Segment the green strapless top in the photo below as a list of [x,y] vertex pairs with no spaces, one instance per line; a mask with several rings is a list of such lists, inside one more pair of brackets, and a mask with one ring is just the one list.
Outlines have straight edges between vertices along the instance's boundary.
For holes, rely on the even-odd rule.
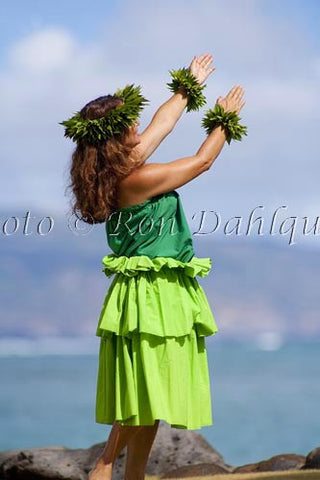
[[145,255],[151,258],[160,257],[170,257],[185,262],[189,261],[194,255],[193,241],[183,208],[179,194],[174,189],[173,191],[157,195],[139,204],[121,208],[112,213],[106,223],[106,230],[108,243],[113,252],[119,255],[124,255],[128,257],[140,255]]
[[129,276],[136,276],[139,272],[151,270],[158,271],[163,268],[175,268],[182,269],[186,275],[192,277],[196,275],[204,276],[209,273],[212,261],[210,257],[204,258],[199,258],[195,256],[192,236],[184,212],[179,193],[173,189],[172,191],[160,194],[138,204],[117,209],[109,216],[105,224],[108,244],[113,252],[102,259],[104,273],[108,276],[119,273]]

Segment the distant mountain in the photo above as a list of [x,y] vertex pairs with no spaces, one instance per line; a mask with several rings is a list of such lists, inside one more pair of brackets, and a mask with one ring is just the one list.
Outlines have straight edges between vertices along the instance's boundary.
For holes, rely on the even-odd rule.
[[[111,282],[103,273],[101,259],[111,251],[107,244],[103,223],[95,226],[87,235],[76,235],[67,228],[67,217],[53,215],[54,223],[52,231],[47,235],[38,235],[35,230],[41,216],[30,222],[29,235],[24,234],[20,223],[18,231],[11,235],[1,232],[1,251],[0,336],[94,336],[104,297]],[[293,245],[280,246],[272,240],[209,235],[193,235],[196,257],[212,257],[213,266],[209,276],[197,279],[205,290],[219,329],[220,338],[252,338],[260,335],[274,333],[284,338],[313,339],[320,336],[320,306],[318,301],[320,262],[318,252]],[[20,212],[19,219],[26,214]],[[87,229],[93,227],[83,224]]]

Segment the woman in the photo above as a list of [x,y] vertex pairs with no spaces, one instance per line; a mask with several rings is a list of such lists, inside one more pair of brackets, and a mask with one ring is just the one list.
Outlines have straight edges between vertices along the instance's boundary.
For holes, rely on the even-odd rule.
[[[96,333],[100,338],[99,366],[97,382],[96,422],[113,425],[104,450],[89,473],[89,480],[111,480],[114,462],[123,448],[127,445],[127,458],[125,480],[143,480],[150,451],[161,418],[177,428],[195,429],[212,424],[210,387],[205,342],[205,337],[216,333],[218,329],[203,290],[196,280],[196,275],[205,276],[211,268],[211,258],[198,259],[194,254],[192,239],[177,189],[210,169],[225,143],[232,138],[239,140],[236,134],[238,114],[245,103],[242,86],[234,86],[225,98],[219,97],[216,104],[220,106],[219,115],[207,117],[208,136],[195,154],[166,163],[145,163],[162,141],[173,129],[184,110],[198,109],[202,104],[200,87],[213,71],[212,55],[204,54],[193,58],[188,70],[175,77],[174,95],[158,109],[151,122],[142,133],[138,133],[138,114],[146,100],[130,91],[123,101],[118,95],[108,95],[89,102],[74,119],[74,123],[62,122],[67,128],[66,135],[77,139],[78,145],[72,157],[70,186],[75,196],[73,211],[81,213],[83,219],[89,223],[105,223],[108,242],[114,253],[103,257],[104,271],[107,276],[115,275],[104,302]],[[154,226],[162,227],[155,232]],[[240,126],[243,134],[246,127]],[[233,120],[234,131],[230,126]]]

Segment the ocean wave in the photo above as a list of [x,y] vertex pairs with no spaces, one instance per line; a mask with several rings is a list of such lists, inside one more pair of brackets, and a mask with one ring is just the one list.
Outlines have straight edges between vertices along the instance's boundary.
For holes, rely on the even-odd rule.
[[0,338],[0,357],[17,356],[30,356],[53,355],[98,355],[99,339],[94,337],[66,337],[48,336],[46,337],[37,337],[33,338],[19,337],[4,337]]

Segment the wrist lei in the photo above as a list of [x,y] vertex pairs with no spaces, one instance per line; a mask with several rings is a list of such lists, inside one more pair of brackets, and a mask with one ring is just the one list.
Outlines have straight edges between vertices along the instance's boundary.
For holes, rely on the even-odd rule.
[[172,77],[172,81],[169,83],[167,85],[171,91],[175,93],[179,90],[180,86],[184,87],[189,97],[187,107],[187,112],[192,111],[199,110],[199,108],[206,104],[206,99],[202,92],[206,85],[201,86],[197,81],[194,75],[187,68],[183,67],[183,68],[176,70],[169,70],[169,72]]
[[205,128],[207,135],[209,135],[215,127],[219,125],[225,130],[228,144],[230,144],[231,140],[235,140],[242,141],[242,135],[247,135],[247,127],[243,125],[239,124],[240,117],[233,111],[225,111],[222,105],[216,104],[214,108],[209,109],[205,114],[202,120],[202,127]]
[[69,119],[58,123],[65,127],[65,131],[64,136],[72,139],[77,142],[83,140],[87,143],[97,146],[111,137],[117,134],[121,134],[125,133],[126,129],[133,125],[139,116],[142,109],[149,101],[140,94],[141,87],[133,84],[116,91],[113,95],[122,99],[124,103],[118,107],[109,110],[105,116],[95,119],[89,119],[83,118],[79,110]]

